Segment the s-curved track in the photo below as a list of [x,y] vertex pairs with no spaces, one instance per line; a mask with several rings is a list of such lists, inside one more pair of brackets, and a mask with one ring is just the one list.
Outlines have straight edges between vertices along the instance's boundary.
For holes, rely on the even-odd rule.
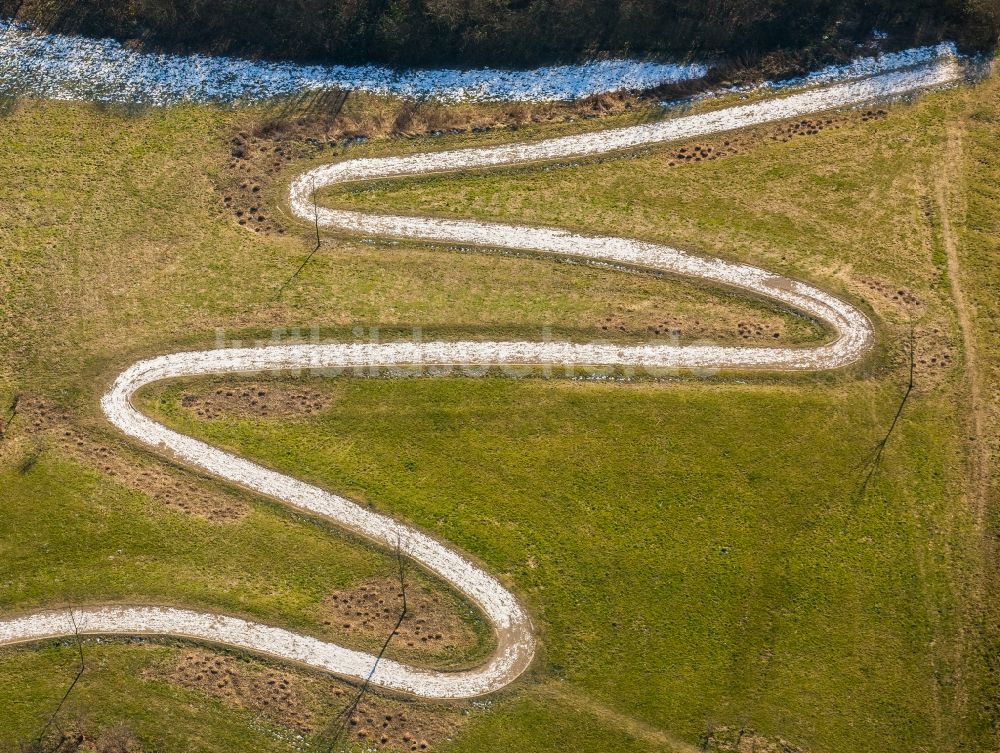
[[167,607],[98,606],[40,612],[0,622],[0,646],[75,634],[168,635],[228,645],[307,665],[345,677],[370,680],[371,684],[428,698],[464,698],[493,692],[512,682],[530,665],[536,646],[531,620],[514,595],[484,569],[445,544],[413,528],[333,494],[171,430],[138,412],[131,398],[143,386],[168,378],[281,369],[472,364],[569,364],[644,367],[817,370],[838,368],[859,360],[873,344],[873,328],[867,317],[853,306],[810,285],[743,264],[691,255],[665,246],[620,238],[580,235],[561,230],[469,221],[373,215],[313,207],[315,189],[338,183],[592,155],[741,128],[947,84],[960,78],[958,62],[947,56],[925,65],[784,97],[651,124],[523,144],[430,153],[402,157],[349,160],[312,169],[293,181],[288,196],[293,214],[326,227],[357,234],[531,251],[701,279],[761,296],[827,324],[835,334],[831,340],[815,348],[763,348],[659,345],[621,346],[556,342],[453,342],[302,345],[176,353],[138,362],[121,374],[100,403],[108,419],[129,437],[167,452],[180,461],[338,524],[347,530],[400,551],[446,581],[479,606],[496,631],[497,649],[481,667],[452,672],[416,668],[284,630],[232,617]]

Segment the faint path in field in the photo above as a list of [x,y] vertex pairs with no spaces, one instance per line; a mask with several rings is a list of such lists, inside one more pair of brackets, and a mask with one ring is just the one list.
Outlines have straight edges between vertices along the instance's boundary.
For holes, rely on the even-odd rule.
[[676,753],[698,753],[699,749],[695,746],[673,737],[661,729],[641,720],[613,709],[599,702],[587,694],[564,683],[548,683],[533,690],[531,694],[544,698],[548,698],[593,717],[609,727],[621,731],[634,738]]
[[[959,248],[959,235],[954,228],[953,215],[958,213],[960,223],[964,214],[964,196],[961,184],[963,152],[963,123],[958,120],[948,123],[942,161],[933,185],[934,198],[940,220],[941,241],[945,252],[950,293],[960,332],[963,354],[963,373],[968,401],[965,411],[968,441],[961,444],[968,447],[968,468],[965,484],[968,502],[979,534],[986,534],[986,516],[992,482],[991,451],[988,432],[989,406],[984,402],[982,378],[974,324],[962,281],[963,273]],[[956,653],[950,659],[954,685],[950,714],[962,718],[968,713],[969,692],[965,669],[971,634],[978,629],[969,625],[970,616],[966,615],[959,622],[959,639],[956,645]],[[974,609],[982,608],[987,598],[987,586],[980,577],[974,577],[963,584],[970,592],[970,601]]]
[[965,374],[968,387],[969,403],[969,419],[973,445],[970,453],[971,471],[969,482],[970,499],[979,529],[983,529],[991,484],[990,451],[987,433],[987,407],[984,403],[978,351],[973,322],[962,284],[962,271],[958,245],[958,237],[952,225],[952,206],[955,201],[962,201],[956,187],[960,179],[962,152],[962,127],[960,123],[951,123],[948,128],[945,154],[940,174],[934,185],[935,197],[941,220],[941,234],[946,257],[951,296],[954,304],[963,345]]

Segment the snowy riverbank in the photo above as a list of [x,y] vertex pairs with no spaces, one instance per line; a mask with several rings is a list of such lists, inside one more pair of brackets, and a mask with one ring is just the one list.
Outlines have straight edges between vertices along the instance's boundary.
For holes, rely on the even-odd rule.
[[662,84],[704,77],[708,67],[701,64],[671,64],[626,60],[607,60],[578,65],[554,66],[521,71],[492,69],[459,70],[445,69],[396,70],[380,66],[310,66],[252,61],[228,57],[186,56],[141,53],[129,50],[116,41],[35,33],[23,25],[0,21],[0,91],[51,99],[126,102],[163,105],[187,101],[252,102],[324,87],[411,97],[433,97],[448,101],[567,100],[620,89],[646,89]]
[[[616,90],[640,90],[704,77],[709,67],[701,63],[673,64],[633,60],[607,60],[526,70],[476,69],[422,69],[396,70],[381,66],[308,66],[196,55],[185,56],[141,53],[128,49],[115,40],[35,33],[26,25],[0,21],[0,93],[52,99],[166,105],[187,101],[231,103],[259,101],[325,87],[417,98],[435,98],[445,101],[537,101],[570,100]],[[954,45],[944,44],[858,58],[848,64],[828,66],[802,77],[713,92],[698,97],[763,89],[771,91],[847,81],[924,64],[942,56],[955,56]]]

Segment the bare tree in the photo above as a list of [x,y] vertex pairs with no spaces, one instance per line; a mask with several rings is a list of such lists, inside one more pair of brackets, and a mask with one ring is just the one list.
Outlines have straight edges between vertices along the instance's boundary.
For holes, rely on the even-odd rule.
[[274,300],[279,299],[282,293],[289,284],[297,277],[312,258],[320,249],[321,245],[321,239],[319,222],[318,207],[316,199],[316,191],[315,180],[312,183],[312,198],[314,213],[315,239],[315,246],[295,271],[279,288],[274,297]]
[[350,720],[370,688],[371,681],[392,639],[397,633],[408,613],[405,573],[405,561],[402,554],[401,544],[397,535],[396,555],[402,604],[400,613],[394,626],[387,636],[379,652],[376,657],[371,670],[355,695],[345,708],[340,711],[335,718],[331,721],[323,735],[325,742],[323,750],[327,753],[331,753],[345,738]]
[[73,630],[79,657],[79,664],[75,675],[55,708],[43,726],[34,742],[34,751],[45,751],[44,740],[50,729],[55,723],[58,727],[57,719],[67,700],[76,686],[86,669],[85,656],[82,642],[74,611],[70,609],[70,616],[73,626]]
[[911,318],[908,342],[908,379],[906,387],[888,428],[881,440],[877,443],[864,467],[866,471],[857,491],[856,497],[859,501],[863,498],[880,468],[885,449],[891,436],[896,428],[915,385],[915,338],[913,322]]
[[15,394],[12,399],[7,409],[5,418],[0,421],[0,441],[6,438],[6,432],[13,421],[17,414],[20,398],[20,394]]

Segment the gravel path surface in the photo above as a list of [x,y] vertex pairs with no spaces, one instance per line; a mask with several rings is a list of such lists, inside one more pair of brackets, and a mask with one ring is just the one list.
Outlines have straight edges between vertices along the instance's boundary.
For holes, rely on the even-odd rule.
[[[120,375],[101,403],[107,418],[127,435],[172,454],[178,460],[337,523],[345,529],[402,552],[454,586],[480,607],[496,631],[498,648],[485,664],[467,671],[443,672],[412,667],[280,629],[230,617],[173,608],[109,606],[42,612],[0,622],[0,645],[71,635],[77,630],[86,634],[150,634],[180,636],[243,648],[357,679],[371,678],[372,684],[425,697],[454,698],[482,695],[506,686],[529,666],[536,648],[530,616],[503,584],[463,555],[418,530],[340,497],[173,431],[141,414],[131,402],[140,387],[168,378],[265,370],[426,365],[580,364],[637,368],[834,369],[856,362],[871,348],[874,332],[868,318],[855,307],[812,286],[752,266],[692,255],[669,247],[620,238],[580,235],[561,230],[469,221],[371,215],[320,208],[319,224],[357,234],[531,251],[659,271],[709,281],[762,296],[828,324],[835,336],[814,349],[660,345],[623,346],[556,342],[453,342],[299,345],[177,353],[139,362]],[[955,58],[945,55],[931,62],[817,90],[652,124],[530,143],[387,158],[350,160],[313,169],[293,181],[288,197],[293,212],[308,223],[314,222],[313,192],[321,187],[343,182],[591,155],[740,128],[946,85],[961,77]]]

